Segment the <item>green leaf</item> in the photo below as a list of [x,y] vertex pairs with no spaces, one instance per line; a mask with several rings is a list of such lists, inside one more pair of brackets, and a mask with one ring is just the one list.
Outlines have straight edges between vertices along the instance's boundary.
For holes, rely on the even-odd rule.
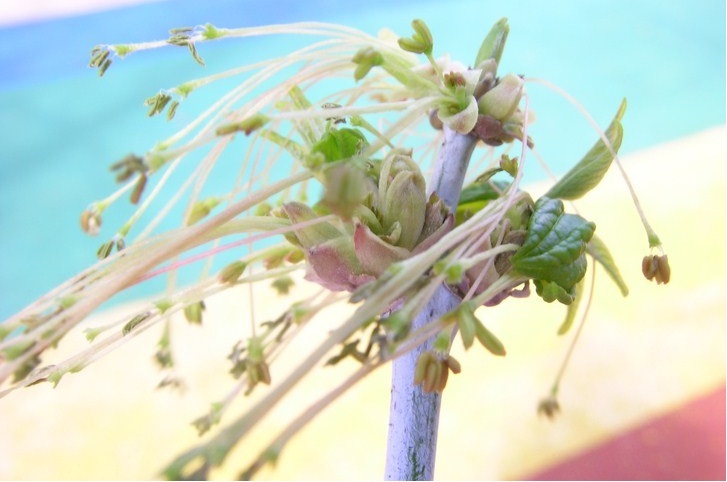
[[495,174],[495,170],[500,171],[500,169],[488,170],[479,177],[478,180],[467,186],[462,190],[456,212],[456,218],[458,225],[486,206],[488,202],[498,198],[508,185],[508,183],[501,181],[493,181],[489,178]]
[[575,285],[574,289],[575,295],[572,302],[567,305],[567,310],[566,315],[558,330],[558,335],[563,335],[569,331],[575,319],[580,302],[582,300],[583,280],[581,280]]
[[497,22],[496,22],[486,36],[481,45],[474,64],[476,69],[483,61],[492,58],[499,64],[509,32],[509,26],[506,18],[502,18]]
[[332,129],[325,133],[321,138],[311,149],[311,154],[321,153],[327,163],[350,158],[356,155],[368,144],[364,135],[358,129],[345,128],[340,129]]
[[[509,184],[502,181],[490,181],[489,177],[485,177],[483,181],[477,181],[465,187],[461,193],[459,202],[460,206],[466,204],[481,201],[487,201],[497,199]],[[488,176],[489,176],[490,172],[489,170],[479,177]]]
[[[580,198],[599,183],[609,168],[614,157],[610,150],[600,138],[578,164],[577,164],[567,173],[546,193],[546,197],[571,200]],[[623,139],[623,130],[621,121],[627,106],[625,98],[621,103],[615,116],[605,133],[613,149],[617,153]]]
[[608,249],[605,244],[601,239],[594,235],[586,247],[586,252],[604,267],[609,275],[616,284],[624,297],[628,295],[629,291],[625,281],[622,277],[619,270]]
[[543,197],[536,202],[534,211],[528,223],[528,233],[522,246],[511,258],[512,267],[519,273],[535,280],[539,295],[548,301],[557,299],[563,303],[568,304],[572,301],[572,288],[584,276],[586,269],[586,261],[585,257],[586,245],[592,237],[595,230],[595,224],[573,214],[565,214],[562,201]]

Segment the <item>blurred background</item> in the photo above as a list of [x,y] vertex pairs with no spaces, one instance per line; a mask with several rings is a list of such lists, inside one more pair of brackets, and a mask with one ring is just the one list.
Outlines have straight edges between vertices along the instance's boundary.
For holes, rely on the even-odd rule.
[[[195,92],[172,122],[147,118],[143,100],[177,83],[289,50],[289,38],[226,40],[198,45],[207,67],[197,66],[185,50],[172,47],[117,60],[102,79],[86,65],[93,45],[164,39],[170,28],[210,23],[224,28],[310,20],[342,23],[374,34],[384,26],[404,35],[412,18],[424,18],[435,36],[435,52],[471,63],[484,34],[499,17],[508,17],[511,29],[501,69],[549,80],[579,99],[601,125],[608,124],[623,96],[628,99],[622,155],[651,222],[664,242],[673,270],[672,283],[658,287],[641,279],[640,260],[647,252],[647,242],[623,184],[613,172],[579,209],[584,216],[596,221],[632,291],[624,300],[601,272],[589,320],[561,390],[562,415],[554,422],[536,418],[535,406],[545,396],[571,338],[555,336],[564,310],[532,300],[512,300],[488,312],[484,321],[505,341],[509,355],[501,361],[477,352],[457,353],[465,372],[451,379],[444,398],[436,476],[442,479],[599,478],[724,478],[725,270],[725,3],[717,0],[655,2],[643,0],[587,1],[434,1],[290,2],[211,0],[30,2],[5,0],[0,5],[0,294],[1,320],[93,262],[100,239],[86,237],[77,226],[81,210],[117,187],[107,166],[130,152],[141,153],[185,124],[226,86]],[[186,328],[179,336],[179,345],[195,347],[182,361],[191,389],[182,395],[152,391],[159,378],[150,361],[157,335],[153,333],[61,383],[55,392],[46,386],[32,387],[0,401],[0,478],[148,478],[197,436],[188,424],[223,394],[227,382],[225,358],[234,339],[222,326],[213,333]],[[373,375],[319,418],[294,441],[268,478],[360,479],[382,477],[388,407],[388,372]],[[594,143],[594,133],[574,108],[553,93],[533,83],[528,88],[538,120],[531,131],[540,152],[558,174],[565,172]],[[239,300],[221,300],[207,318],[245,316]],[[132,213],[125,206],[104,215],[104,240]],[[298,396],[313,398],[328,381],[313,378]],[[96,323],[133,298],[147,293],[132,292],[115,300]],[[59,355],[85,344],[81,334],[60,346]],[[536,192],[546,177],[535,170],[527,180]],[[282,406],[280,420],[300,405]]]

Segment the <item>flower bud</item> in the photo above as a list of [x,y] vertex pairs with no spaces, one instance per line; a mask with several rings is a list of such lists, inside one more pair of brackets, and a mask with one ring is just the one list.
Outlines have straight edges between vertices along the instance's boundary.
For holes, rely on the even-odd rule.
[[218,276],[218,281],[223,284],[228,283],[232,284],[236,282],[240,277],[246,268],[247,267],[247,263],[243,261],[236,261],[229,264],[222,269]]
[[85,233],[96,236],[100,230],[102,223],[102,219],[100,213],[94,208],[90,208],[83,211],[80,218],[80,223],[82,228]]
[[419,237],[424,225],[427,200],[425,180],[419,171],[400,171],[387,187],[382,208],[382,222],[384,229],[390,229],[397,221],[401,226],[401,233],[397,245],[409,250],[413,249]]
[[186,223],[186,225],[190,226],[198,222],[205,217],[221,202],[220,198],[212,197],[207,199],[201,200],[194,203],[188,216]]
[[275,279],[271,285],[275,289],[280,296],[289,294],[290,288],[294,285],[294,281],[290,277],[286,276],[282,276],[282,277]]
[[545,415],[549,419],[554,419],[557,414],[560,410],[559,404],[555,396],[552,395],[540,401],[537,410],[538,414]]
[[415,32],[410,38],[402,38],[398,39],[398,44],[403,50],[419,54],[423,53],[428,55],[431,54],[433,47],[433,39],[431,33],[426,25],[422,20],[417,19],[412,22],[412,26]]
[[499,121],[504,121],[508,118],[515,112],[522,97],[524,81],[519,76],[512,74],[508,74],[494,87],[483,95],[478,102],[479,112],[485,115],[490,115]]
[[461,367],[458,361],[449,355],[439,355],[431,351],[420,353],[415,370],[414,385],[421,385],[423,393],[442,393],[447,383],[450,370],[456,374],[461,371]]
[[670,280],[670,267],[668,261],[667,255],[658,256],[654,255],[643,257],[642,264],[642,272],[648,281],[655,280],[659,284],[667,284]]
[[204,301],[199,301],[189,305],[184,308],[184,315],[187,321],[191,324],[202,324],[202,314],[205,309],[205,305]]
[[424,393],[430,393],[435,391],[440,385],[440,379],[442,375],[442,365],[439,360],[435,356],[430,362],[427,367],[426,374],[424,380],[422,384],[422,389]]

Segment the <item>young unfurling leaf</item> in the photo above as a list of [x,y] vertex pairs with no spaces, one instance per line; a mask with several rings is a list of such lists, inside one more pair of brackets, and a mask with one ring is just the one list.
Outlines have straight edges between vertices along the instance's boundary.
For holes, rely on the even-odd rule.
[[598,236],[594,235],[586,247],[586,252],[604,267],[609,275],[619,288],[623,296],[627,296],[629,292],[628,288],[617,267],[612,257],[610,252],[602,240]]
[[[570,200],[580,198],[599,183],[609,168],[614,157],[611,151],[600,138],[578,164],[567,173],[546,193],[546,197]],[[617,153],[623,139],[623,129],[621,123],[627,104],[624,98],[613,120],[607,129],[605,135],[609,141],[614,152]]]
[[489,59],[493,59],[499,64],[509,32],[509,26],[506,18],[502,18],[496,22],[488,33],[481,45],[475,60],[475,67],[478,69],[481,63]]

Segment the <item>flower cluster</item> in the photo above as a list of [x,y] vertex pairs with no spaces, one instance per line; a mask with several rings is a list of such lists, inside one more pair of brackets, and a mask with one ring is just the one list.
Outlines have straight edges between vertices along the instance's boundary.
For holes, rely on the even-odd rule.
[[407,153],[392,152],[383,160],[363,160],[336,165],[328,171],[325,201],[312,208],[300,202],[290,202],[283,205],[281,213],[296,225],[326,214],[327,206],[337,207],[352,206],[349,219],[340,219],[341,223],[322,222],[296,230],[287,238],[304,251],[307,262],[307,278],[333,291],[353,291],[362,285],[377,278],[393,263],[425,250],[436,242],[454,226],[454,217],[436,194],[427,195],[425,181],[418,166]]

